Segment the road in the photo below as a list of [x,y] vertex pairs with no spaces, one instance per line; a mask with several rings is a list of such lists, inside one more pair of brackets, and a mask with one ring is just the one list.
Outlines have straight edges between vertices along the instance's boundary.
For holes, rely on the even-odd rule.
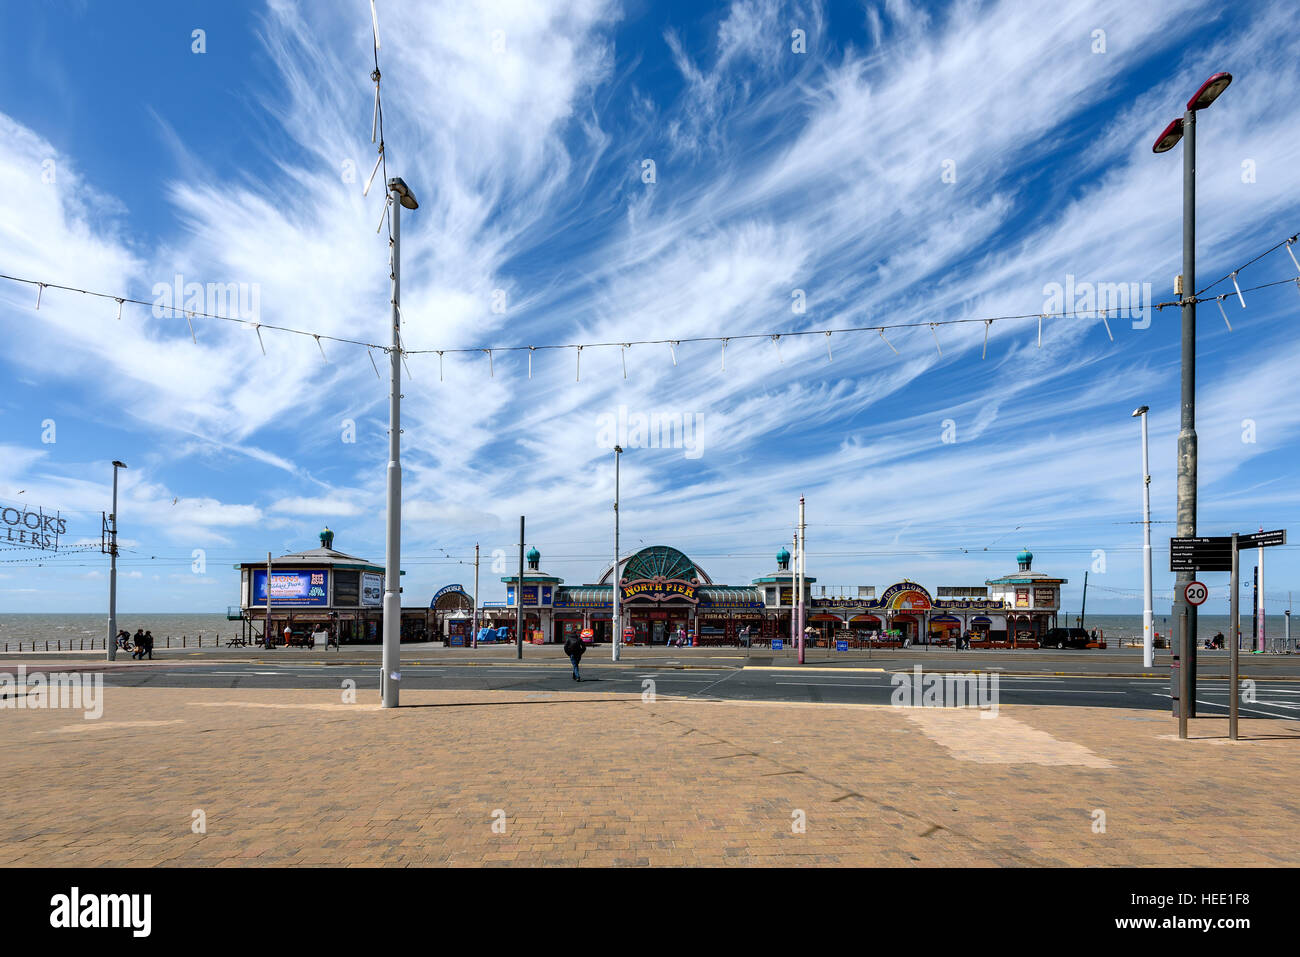
[[[923,674],[971,673],[976,666],[987,679],[999,669],[1010,670],[1010,663],[974,662],[963,653],[954,662],[937,654],[916,662],[916,656],[888,661],[810,666],[746,664],[744,657],[719,665],[711,659],[661,659],[613,664],[595,654],[586,657],[581,684],[572,681],[567,661],[551,659],[517,662],[500,660],[492,663],[408,662],[402,666],[402,686],[408,689],[463,689],[521,692],[632,692],[706,699],[888,705],[901,680],[914,678],[913,666],[923,664]],[[103,671],[106,685],[124,687],[339,689],[351,678],[363,699],[378,690],[378,663],[343,659],[324,664],[317,660],[268,660],[250,661],[157,660],[153,662],[19,662],[10,659],[0,663],[2,670],[12,671],[24,663],[29,675],[47,671]],[[1076,669],[1073,673],[1057,672],[998,674],[997,703],[1002,704],[1131,708],[1169,713],[1169,677],[1143,677],[1139,674],[1089,674]],[[1300,718],[1300,676],[1282,676],[1249,682],[1240,707],[1242,715],[1294,721]],[[1198,713],[1206,717],[1227,713],[1227,680],[1203,675],[1198,687]],[[941,692],[950,704],[954,688],[945,684]]]

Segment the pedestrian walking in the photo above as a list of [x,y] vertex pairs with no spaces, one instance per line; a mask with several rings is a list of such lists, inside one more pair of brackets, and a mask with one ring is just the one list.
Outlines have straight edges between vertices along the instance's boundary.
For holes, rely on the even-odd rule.
[[144,635],[144,651],[147,653],[149,660],[153,660],[152,654],[154,641],[151,631],[146,631]]
[[572,663],[572,677],[574,681],[581,681],[579,666],[580,660],[586,650],[586,646],[578,635],[572,633],[564,642],[564,651]]
[[327,638],[326,651],[331,644],[337,652],[339,649],[339,641],[335,630],[332,628],[327,631]]
[[132,659],[142,659],[144,650],[144,630],[140,627],[132,638],[133,646]]

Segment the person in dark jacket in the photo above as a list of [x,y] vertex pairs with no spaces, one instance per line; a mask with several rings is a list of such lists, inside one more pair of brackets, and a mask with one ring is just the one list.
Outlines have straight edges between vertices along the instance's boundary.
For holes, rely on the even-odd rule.
[[144,650],[150,660],[153,660],[152,652],[154,645],[154,639],[151,632],[147,630],[144,635]]
[[138,629],[132,640],[134,648],[132,655],[133,659],[143,659],[145,638],[143,629]]
[[586,646],[578,635],[572,633],[564,642],[564,651],[572,663],[572,679],[581,682],[579,667],[580,659],[585,652]]

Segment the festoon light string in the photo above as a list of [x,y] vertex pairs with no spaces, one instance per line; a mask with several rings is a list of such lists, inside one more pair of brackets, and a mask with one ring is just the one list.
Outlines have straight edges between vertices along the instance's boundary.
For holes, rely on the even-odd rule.
[[[408,349],[402,344],[397,349],[403,360],[412,355],[438,355],[440,382],[444,380],[444,355],[478,352],[488,354],[490,376],[494,377],[494,358],[496,353],[528,351],[528,378],[532,378],[534,353],[540,350],[575,349],[575,381],[581,382],[581,352],[588,348],[619,348],[622,352],[624,373],[626,377],[626,351],[636,345],[668,345],[673,366],[677,366],[677,346],[696,343],[718,343],[721,348],[721,371],[726,372],[726,347],[735,340],[770,339],[780,362],[784,361],[779,342],[783,338],[821,335],[826,337],[828,362],[833,361],[829,338],[834,334],[875,332],[895,355],[902,355],[886,335],[886,331],[929,327],[940,357],[943,353],[936,328],[976,322],[984,323],[984,340],[981,358],[986,358],[990,327],[995,323],[1031,319],[1037,320],[1037,345],[1041,349],[1044,319],[1058,318],[1101,318],[1110,341],[1115,341],[1108,319],[1108,307],[1058,312],[883,323],[827,329],[787,330],[776,332],[735,333],[727,335],[594,342]],[[322,346],[322,340],[364,347],[378,376],[373,349],[389,355],[393,347],[358,339],[175,306],[160,306],[151,301],[63,284],[0,273],[0,280],[37,287],[36,308],[40,308],[45,290],[53,289],[116,301],[118,320],[126,303],[164,311],[171,317],[184,316],[193,341],[197,344],[192,318],[211,319],[251,326],[256,333],[262,353],[267,354],[262,329],[310,337],[317,343],[324,361],[329,361]],[[1199,295],[1150,304],[1158,311],[1187,304],[1214,301],[1231,332],[1232,327],[1223,307],[1223,299],[1234,295],[1245,309],[1244,293],[1292,283],[1300,290],[1300,265],[1293,248],[1300,235],[1294,234],[1205,288],[1203,292],[1225,281],[1233,282],[1233,292],[1214,295]],[[1298,276],[1241,287],[1239,273],[1277,249],[1286,248]]]

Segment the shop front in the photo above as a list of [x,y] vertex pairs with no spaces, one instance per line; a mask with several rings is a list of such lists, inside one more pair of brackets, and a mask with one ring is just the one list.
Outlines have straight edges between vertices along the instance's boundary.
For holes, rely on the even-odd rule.
[[940,644],[955,644],[954,639],[963,633],[963,624],[961,619],[954,615],[940,614],[929,617],[929,639],[931,643]]
[[651,645],[666,645],[671,640],[676,641],[679,635],[685,635],[692,631],[693,608],[687,606],[638,603],[634,605],[629,604],[627,617],[634,632],[636,643]]

